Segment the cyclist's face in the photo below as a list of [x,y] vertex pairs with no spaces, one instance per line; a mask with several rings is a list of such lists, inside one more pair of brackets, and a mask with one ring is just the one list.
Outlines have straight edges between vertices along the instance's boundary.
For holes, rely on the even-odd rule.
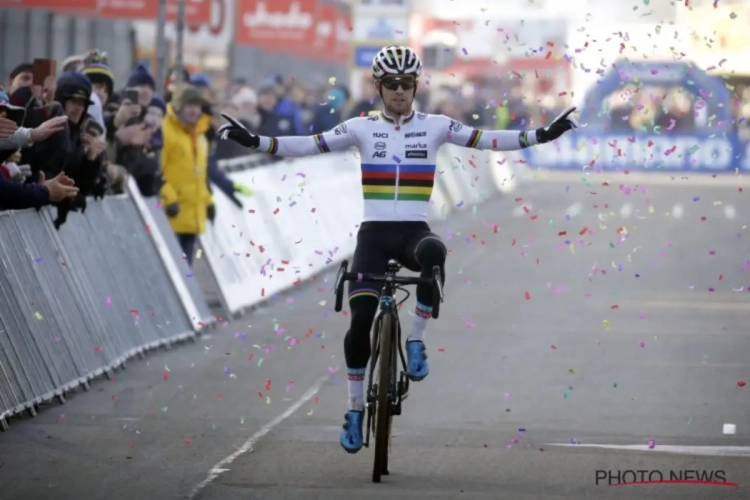
[[414,88],[416,85],[416,79],[412,77],[386,77],[378,82],[386,111],[395,114],[403,115],[411,112],[414,96]]

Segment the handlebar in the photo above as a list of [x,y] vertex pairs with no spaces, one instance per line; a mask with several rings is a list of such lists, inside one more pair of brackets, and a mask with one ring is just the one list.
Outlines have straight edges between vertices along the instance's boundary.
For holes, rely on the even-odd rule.
[[423,285],[432,286],[434,281],[433,278],[409,277],[377,274],[363,273],[355,273],[345,272],[342,278],[345,281],[355,281],[359,282],[366,281],[370,281],[380,283],[392,283],[396,285]]
[[437,319],[439,315],[440,305],[443,301],[443,293],[441,272],[438,266],[433,267],[431,278],[419,277],[411,277],[397,276],[395,272],[387,274],[357,273],[352,273],[348,272],[348,261],[344,260],[341,265],[335,283],[335,304],[334,309],[336,313],[342,311],[343,301],[344,283],[347,281],[355,281],[359,282],[366,281],[385,284],[388,283],[395,286],[420,285],[426,285],[432,288],[432,296],[433,300],[432,317]]

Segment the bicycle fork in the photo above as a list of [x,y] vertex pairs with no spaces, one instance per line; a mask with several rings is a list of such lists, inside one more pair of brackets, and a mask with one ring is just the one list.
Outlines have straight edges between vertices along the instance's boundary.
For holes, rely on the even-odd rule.
[[[391,364],[393,372],[391,377],[392,383],[388,389],[391,406],[391,416],[401,415],[402,409],[400,404],[408,398],[409,380],[406,374],[407,366],[401,339],[401,325],[392,301],[383,300],[381,309],[374,323],[375,334],[372,339],[372,357],[369,370],[366,402],[367,418],[364,446],[369,448],[370,435],[375,433],[375,420],[378,389],[378,384],[373,383],[375,367],[381,353],[379,347],[380,323],[384,314],[394,314],[398,331],[395,339],[402,370],[399,377],[396,377],[397,369],[396,363]],[[398,382],[393,382],[398,378]]]

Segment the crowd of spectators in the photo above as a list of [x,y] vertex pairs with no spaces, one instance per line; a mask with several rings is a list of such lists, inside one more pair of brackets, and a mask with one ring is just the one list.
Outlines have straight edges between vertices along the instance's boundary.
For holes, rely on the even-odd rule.
[[190,263],[196,238],[216,215],[212,194],[212,184],[222,190],[241,208],[237,193],[252,194],[248,188],[234,183],[218,169],[216,161],[216,116],[209,83],[205,76],[173,71],[165,89],[157,89],[154,76],[142,65],[136,66],[125,82],[116,82],[105,53],[93,50],[86,54],[65,59],[60,74],[39,75],[40,67],[54,74],[54,64],[22,63],[11,72],[5,89],[0,90],[0,210],[56,206],[55,228],[60,229],[71,212],[85,213],[88,204],[107,195],[124,193],[130,177],[144,198],[158,197]]

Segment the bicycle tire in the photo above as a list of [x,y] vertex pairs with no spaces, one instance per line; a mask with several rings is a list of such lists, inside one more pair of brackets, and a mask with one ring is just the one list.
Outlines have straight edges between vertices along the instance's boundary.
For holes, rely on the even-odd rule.
[[382,474],[388,474],[388,457],[390,441],[391,406],[390,393],[392,370],[392,349],[394,321],[393,314],[386,313],[381,317],[378,334],[378,356],[377,363],[378,383],[376,407],[376,415],[375,448],[372,481],[379,484]]

